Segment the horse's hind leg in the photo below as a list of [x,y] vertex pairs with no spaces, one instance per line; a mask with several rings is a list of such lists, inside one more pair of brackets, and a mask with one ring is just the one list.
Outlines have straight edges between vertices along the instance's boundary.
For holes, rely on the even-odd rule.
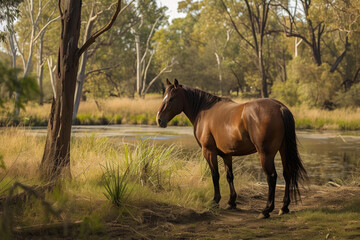
[[234,187],[233,180],[234,179],[232,167],[232,157],[230,156],[224,156],[223,158],[227,175],[227,179],[230,189],[230,198],[228,202],[230,210],[231,209],[236,209],[236,201],[237,195]]
[[269,213],[273,211],[274,209],[275,191],[277,178],[277,174],[275,169],[274,160],[274,156],[269,156],[265,154],[261,153],[259,153],[262,166],[263,169],[267,177],[268,189],[268,198],[267,203],[265,208],[259,216],[259,218],[266,218],[271,217]]
[[221,198],[220,192],[219,181],[220,176],[218,170],[218,164],[217,157],[217,153],[206,148],[203,148],[203,154],[208,163],[211,170],[212,177],[213,181],[214,189],[214,197],[213,199],[216,204],[218,204]]
[[280,149],[280,153],[282,161],[283,169],[283,174],[285,181],[285,192],[283,200],[283,206],[279,212],[279,215],[289,213],[289,211],[288,207],[290,203],[290,180],[291,176],[285,168],[286,155],[285,154],[285,143],[283,143]]

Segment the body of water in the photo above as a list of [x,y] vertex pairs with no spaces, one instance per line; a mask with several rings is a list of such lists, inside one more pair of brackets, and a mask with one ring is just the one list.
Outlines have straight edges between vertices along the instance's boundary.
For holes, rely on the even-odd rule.
[[[299,151],[309,175],[312,183],[321,184],[331,181],[336,181],[351,180],[352,176],[360,176],[360,137],[355,134],[351,135],[340,132],[332,131],[319,132],[309,131],[297,131],[299,143]],[[80,137],[94,134],[98,137],[107,137],[112,138],[112,141],[127,142],[133,142],[142,139],[148,139],[157,144],[173,144],[188,151],[201,151],[193,135],[193,127],[169,127],[164,129],[156,126],[113,125],[108,126],[73,126],[72,133],[72,137]],[[251,155],[239,157],[234,157],[234,171],[241,166],[241,171],[250,171],[256,179],[261,182],[266,181],[265,176],[261,169],[260,161],[257,153]],[[283,183],[280,153],[275,158],[277,172],[279,176],[278,182]],[[45,128],[31,128],[30,133],[36,135],[43,136],[47,133]],[[223,161],[219,156],[219,162]]]

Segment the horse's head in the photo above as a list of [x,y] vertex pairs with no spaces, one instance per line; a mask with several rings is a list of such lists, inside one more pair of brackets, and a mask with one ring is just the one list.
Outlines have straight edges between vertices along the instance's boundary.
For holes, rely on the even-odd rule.
[[185,98],[184,90],[175,78],[174,84],[172,84],[168,79],[166,80],[167,86],[167,87],[165,91],[165,95],[162,103],[157,114],[157,118],[156,119],[158,126],[163,127],[163,128],[167,127],[167,123],[175,116],[179,114],[183,111],[183,106]]

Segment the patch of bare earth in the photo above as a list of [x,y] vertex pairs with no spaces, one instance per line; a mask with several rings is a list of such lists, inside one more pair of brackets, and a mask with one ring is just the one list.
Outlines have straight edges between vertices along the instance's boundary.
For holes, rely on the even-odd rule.
[[[302,201],[296,204],[292,203],[289,208],[291,212],[289,216],[277,216],[282,204],[282,200],[284,192],[284,186],[277,185],[275,208],[269,219],[258,220],[257,217],[261,211],[265,207],[267,196],[267,185],[260,185],[249,189],[244,189],[238,192],[239,197],[237,198],[238,209],[234,210],[226,210],[226,203],[228,199],[223,198],[220,204],[220,208],[204,212],[198,212],[191,209],[175,206],[152,204],[141,210],[142,214],[141,220],[128,219],[121,223],[108,223],[108,238],[133,239],[243,239],[266,238],[280,239],[279,236],[291,236],[293,231],[295,234],[295,239],[301,239],[301,229],[307,229],[306,225],[302,226],[283,223],[282,218],[295,218],[297,212],[322,208],[333,210],[339,210],[343,208],[345,204],[353,200],[360,199],[360,187],[354,187],[312,186],[307,189],[302,189]],[[273,223],[279,221],[279,227],[269,229],[269,223]]]

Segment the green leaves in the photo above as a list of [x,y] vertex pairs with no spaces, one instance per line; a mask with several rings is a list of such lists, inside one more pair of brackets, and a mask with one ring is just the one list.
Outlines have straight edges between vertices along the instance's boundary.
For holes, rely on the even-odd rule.
[[[4,108],[7,107],[3,104],[7,101],[12,101],[14,104],[14,108],[20,108],[24,109],[24,104],[28,101],[36,98],[40,93],[38,85],[35,79],[29,76],[25,77],[17,77],[21,69],[8,68],[4,63],[0,62],[0,108]],[[18,96],[16,97],[16,93]]]
[[124,203],[129,195],[128,180],[128,170],[127,170],[123,173],[121,173],[119,165],[114,163],[108,162],[103,166],[102,165],[103,170],[103,174],[102,179],[103,179],[104,187],[106,191],[104,194],[106,198],[114,204],[119,207],[123,206]]

